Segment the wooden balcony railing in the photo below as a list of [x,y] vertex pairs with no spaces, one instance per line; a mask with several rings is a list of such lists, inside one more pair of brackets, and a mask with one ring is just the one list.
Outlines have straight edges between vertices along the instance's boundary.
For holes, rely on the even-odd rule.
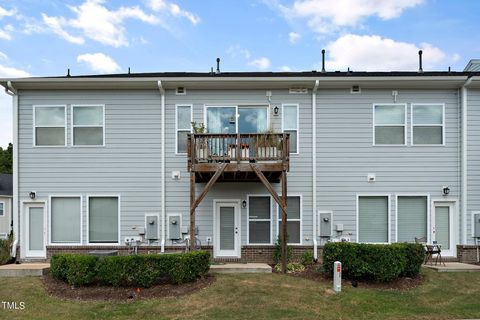
[[207,134],[189,134],[187,139],[188,153],[188,167],[190,171],[193,165],[203,163],[281,163],[288,164],[289,158],[289,134],[283,133],[236,134]]

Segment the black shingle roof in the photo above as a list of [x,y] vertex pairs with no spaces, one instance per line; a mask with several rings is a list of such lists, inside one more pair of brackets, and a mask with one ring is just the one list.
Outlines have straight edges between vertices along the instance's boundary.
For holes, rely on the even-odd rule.
[[459,72],[453,71],[427,71],[423,72],[409,71],[370,72],[364,71],[340,71],[330,72],[308,71],[300,72],[223,72],[219,73],[203,72],[163,72],[141,73],[102,74],[89,75],[55,76],[45,78],[131,78],[154,77],[162,77],[166,78],[181,77],[191,78],[204,77],[220,78],[239,77],[249,77],[253,78],[258,77],[319,77],[392,77],[417,76],[429,76],[433,77],[438,76],[473,76],[480,75],[480,72],[469,72],[463,71]]
[[12,196],[13,192],[13,185],[12,174],[8,174],[0,173],[0,195],[5,196]]

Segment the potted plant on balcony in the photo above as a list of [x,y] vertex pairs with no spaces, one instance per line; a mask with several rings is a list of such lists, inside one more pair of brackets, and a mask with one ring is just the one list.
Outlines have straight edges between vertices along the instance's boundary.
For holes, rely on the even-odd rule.
[[261,134],[258,138],[257,143],[257,156],[260,161],[265,161],[272,160],[278,157],[277,147],[278,145],[278,138],[273,130],[269,129]]
[[[199,161],[205,161],[207,160],[208,152],[208,139],[204,137],[199,137],[201,138],[197,138],[196,143],[196,151],[195,149],[197,159],[199,159]],[[197,134],[201,134],[206,133],[206,128],[204,124],[203,123],[191,122],[192,128],[194,133]]]

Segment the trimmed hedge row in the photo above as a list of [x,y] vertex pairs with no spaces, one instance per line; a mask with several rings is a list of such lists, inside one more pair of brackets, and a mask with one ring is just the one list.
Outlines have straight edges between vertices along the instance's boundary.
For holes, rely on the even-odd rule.
[[394,280],[400,277],[414,277],[418,275],[425,255],[424,247],[420,244],[398,243],[389,245],[367,244],[341,242],[339,243],[327,243],[324,248],[323,253],[323,268],[327,274],[333,275],[333,264],[336,260],[342,262],[342,276],[346,278],[354,279],[373,280],[381,282],[386,282]]
[[125,286],[150,287],[161,280],[166,279],[174,283],[183,283],[193,281],[199,277],[204,275],[208,272],[210,263],[210,254],[206,251],[196,251],[194,252],[173,254],[151,255],[111,256],[99,258],[95,256],[75,254],[57,254],[52,257],[50,271],[54,278],[65,281],[73,286],[84,286],[95,282],[99,282],[106,285],[117,286]]

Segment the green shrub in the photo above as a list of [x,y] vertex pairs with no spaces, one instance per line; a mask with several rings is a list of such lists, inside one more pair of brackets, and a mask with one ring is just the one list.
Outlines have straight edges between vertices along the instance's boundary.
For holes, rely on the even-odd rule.
[[210,254],[204,250],[186,253],[154,255],[110,256],[99,259],[93,256],[68,254],[56,255],[51,258],[51,273],[54,278],[66,281],[72,285],[86,285],[96,280],[106,285],[121,286],[150,287],[165,278],[174,283],[179,283],[190,282],[207,273],[209,269],[210,259]]
[[323,268],[327,274],[333,275],[333,264],[336,260],[342,262],[342,276],[346,278],[355,279],[373,280],[381,282],[386,282],[394,280],[402,276],[410,276],[417,275],[420,269],[422,260],[418,261],[420,256],[423,258],[423,251],[421,255],[418,246],[407,244],[382,245],[374,244],[368,244],[348,243],[345,242],[341,243],[329,243],[325,245],[323,253]]
[[313,252],[309,250],[308,250],[304,252],[301,257],[301,261],[302,265],[306,266],[309,265],[313,264],[314,262]]
[[[275,243],[273,253],[273,259],[276,264],[280,262],[281,260],[281,240],[279,235]],[[287,263],[291,261],[292,257],[292,247],[288,246],[287,247]]]
[[98,259],[98,257],[91,255],[71,255],[66,257],[66,262],[67,266],[66,273],[66,279],[67,283],[73,286],[82,286],[90,284],[95,281],[96,277],[96,266]]
[[[303,264],[299,263],[288,263],[287,266],[287,273],[292,273],[301,272],[305,270],[305,266]],[[281,263],[279,263],[275,265],[275,270],[276,272],[280,272],[282,271],[282,267]]]
[[11,248],[13,241],[13,235],[11,232],[7,238],[8,239],[0,240],[0,265],[3,265],[8,263],[11,259]]
[[425,258],[425,250],[422,244],[408,243],[400,243],[398,244],[394,244],[398,249],[403,251],[406,258],[406,265],[401,275],[403,277],[416,277],[420,272],[421,267]]

